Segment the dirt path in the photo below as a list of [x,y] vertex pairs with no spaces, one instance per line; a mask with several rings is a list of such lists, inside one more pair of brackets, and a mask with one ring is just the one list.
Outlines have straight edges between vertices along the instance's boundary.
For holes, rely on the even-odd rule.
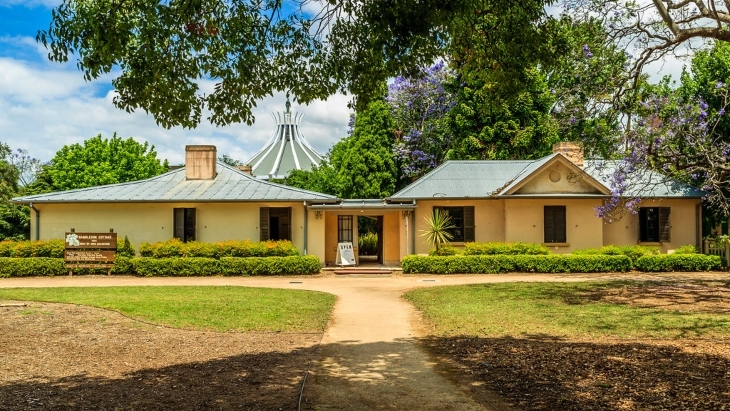
[[0,279],[0,287],[32,287],[158,285],[226,285],[305,289],[327,292],[338,296],[331,322],[325,334],[314,365],[310,371],[304,390],[302,410],[395,410],[408,409],[431,410],[456,409],[462,410],[507,409],[485,391],[478,388],[470,388],[453,381],[459,377],[441,365],[437,365],[417,340],[425,336],[414,309],[400,297],[404,292],[417,287],[494,282],[537,281],[575,281],[621,279],[667,280],[672,279],[730,279],[729,273],[696,273],[640,274],[628,274],[568,275],[538,275],[520,274],[473,276],[397,276],[386,278],[336,278],[332,276],[304,277],[239,278],[227,277],[197,278],[154,278],[89,276],[69,277]]

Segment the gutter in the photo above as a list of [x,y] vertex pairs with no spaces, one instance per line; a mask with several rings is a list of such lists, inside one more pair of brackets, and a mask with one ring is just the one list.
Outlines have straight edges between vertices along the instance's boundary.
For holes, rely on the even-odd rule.
[[37,209],[31,201],[28,206],[35,212],[35,226],[34,224],[35,232],[35,241],[39,240],[39,236],[40,228],[39,223],[40,225],[40,210]]

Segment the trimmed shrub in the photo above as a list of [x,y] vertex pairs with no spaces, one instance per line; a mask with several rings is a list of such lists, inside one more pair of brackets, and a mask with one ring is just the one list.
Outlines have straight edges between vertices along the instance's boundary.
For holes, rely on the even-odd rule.
[[459,254],[459,250],[451,246],[443,246],[438,249],[438,250],[434,248],[429,251],[428,255],[431,256],[451,256]]
[[129,240],[127,236],[124,236],[123,241],[118,238],[117,243],[117,255],[126,257],[131,258],[135,257],[135,251]]
[[112,274],[130,274],[128,275],[137,274],[133,263],[134,259],[123,255],[117,255],[114,266],[112,270]]
[[62,275],[68,272],[62,258],[36,257],[15,258],[7,257],[0,257],[0,277],[46,276]]
[[680,271],[708,271],[721,269],[722,265],[722,261],[721,257],[713,255],[695,254],[675,254],[666,255],[649,255],[638,258],[635,263],[635,267],[640,271],[657,272]]
[[700,253],[696,246],[692,245],[683,245],[685,246],[681,246],[676,249],[675,248],[674,254],[696,254]]
[[410,255],[404,258],[402,265],[404,273],[450,274],[454,273],[483,274],[511,272],[562,273],[581,272],[624,272],[631,269],[631,260],[625,256],[587,255],[582,256],[566,255],[486,255],[468,256],[430,257]]
[[488,242],[484,243],[476,242],[469,242],[464,245],[463,255],[545,255],[550,254],[550,250],[546,247],[539,244],[532,243],[510,242]]
[[154,243],[141,243],[139,247],[140,256],[160,258],[183,257],[195,258],[246,257],[294,256],[300,254],[291,241],[275,241],[253,242],[246,240],[234,240],[215,243],[193,242],[184,243],[178,239],[172,239],[167,241]]
[[369,232],[358,236],[358,252],[362,255],[377,255],[377,247],[378,237],[376,233]]
[[30,241],[29,240],[19,241],[13,241],[9,240],[0,242],[0,257],[10,257],[19,258],[36,257],[59,258],[63,258],[64,254],[65,244],[62,239],[54,239],[50,240]]
[[626,255],[633,261],[645,255],[659,255],[659,247],[635,245],[629,246],[620,246],[608,245],[600,248],[596,248],[579,250],[575,250],[571,253],[574,255]]
[[171,257],[169,258],[143,258],[135,258],[133,262],[135,270],[139,275],[147,277],[160,276],[208,276],[221,274],[222,271],[220,265],[219,260],[210,258]]
[[320,272],[321,266],[320,260],[315,256],[290,256],[286,257],[250,257],[246,258],[234,257],[222,257],[220,261],[223,275],[242,275],[246,276],[269,275],[303,275],[316,274]]

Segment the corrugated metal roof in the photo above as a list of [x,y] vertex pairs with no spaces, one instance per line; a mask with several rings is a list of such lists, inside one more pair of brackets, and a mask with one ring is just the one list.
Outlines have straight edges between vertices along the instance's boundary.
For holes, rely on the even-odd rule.
[[185,169],[181,168],[146,180],[35,195],[14,198],[12,202],[21,203],[98,202],[206,202],[217,201],[228,202],[336,200],[333,196],[272,183],[258,179],[217,161],[217,177],[211,180],[186,180]]
[[[535,160],[506,160],[468,161],[447,161],[389,198],[395,199],[458,198],[480,198],[504,196],[509,190],[535,174],[543,166],[561,154],[554,154]],[[645,175],[633,175],[633,191],[628,192],[625,196],[656,197],[691,197],[698,198],[704,195],[702,191],[683,183],[675,181],[658,173],[652,173]],[[586,160],[584,171],[610,191],[610,178],[616,166],[615,162],[602,162],[603,167],[596,167],[596,161]],[[595,197],[595,194],[585,195]],[[575,197],[575,193],[569,195]]]

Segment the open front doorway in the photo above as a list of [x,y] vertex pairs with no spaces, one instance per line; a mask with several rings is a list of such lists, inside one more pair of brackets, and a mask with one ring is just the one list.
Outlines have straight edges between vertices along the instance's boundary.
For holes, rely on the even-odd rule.
[[374,264],[378,264],[382,265],[384,263],[383,242],[383,216],[358,216],[358,259],[360,265]]

